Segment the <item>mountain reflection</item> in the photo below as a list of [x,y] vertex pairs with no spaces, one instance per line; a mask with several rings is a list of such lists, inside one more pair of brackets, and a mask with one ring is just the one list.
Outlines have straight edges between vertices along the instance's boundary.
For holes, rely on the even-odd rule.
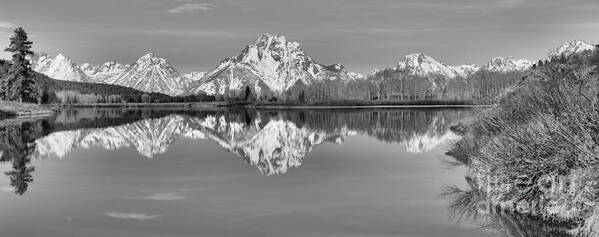
[[77,109],[61,111],[54,117],[2,125],[1,136],[2,161],[13,163],[14,170],[7,173],[16,192],[20,194],[24,193],[32,179],[33,167],[28,166],[32,158],[37,159],[52,157],[65,158],[75,150],[96,147],[112,150],[127,148],[134,148],[140,155],[151,158],[164,153],[178,139],[207,139],[215,142],[224,149],[239,156],[248,164],[257,168],[263,175],[283,174],[290,168],[300,166],[304,158],[317,146],[324,143],[341,143],[353,135],[364,134],[382,141],[403,145],[408,152],[421,152],[431,150],[436,146],[456,137],[449,129],[452,124],[470,114],[470,110],[338,110],[331,111],[317,110],[223,110],[201,111],[138,110],[116,109]]

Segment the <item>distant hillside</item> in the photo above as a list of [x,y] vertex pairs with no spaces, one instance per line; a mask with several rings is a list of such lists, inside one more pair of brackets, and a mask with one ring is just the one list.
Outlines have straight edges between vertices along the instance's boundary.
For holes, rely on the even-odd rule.
[[88,63],[79,64],[63,54],[53,56],[43,53],[37,53],[28,57],[32,70],[43,74],[51,78],[64,81],[98,83],[126,86],[149,93],[154,92],[166,94],[173,96],[180,95],[193,81],[197,81],[205,74],[201,72],[194,72],[183,75],[172,65],[164,58],[159,57],[153,53],[149,53],[141,57],[133,64],[125,64],[114,61],[110,61],[99,65],[95,65]]
[[[142,91],[127,87],[115,85],[104,84],[84,82],[66,81],[53,79],[39,72],[32,71],[32,72],[39,87],[46,96],[54,97],[54,93],[62,91],[70,91],[77,92],[81,94],[86,94],[100,96],[106,98],[112,95],[117,96],[128,102],[141,102],[141,98],[143,94],[148,94],[153,102],[169,102],[173,101],[173,98],[167,95],[159,93],[146,93]],[[7,74],[10,66],[10,62],[4,60],[0,60],[0,78]]]
[[82,82],[66,81],[53,79],[40,73],[35,72],[36,77],[36,81],[44,90],[53,92],[64,91],[76,91],[82,94],[93,94],[105,96],[118,95],[128,102],[141,102],[141,96],[144,94],[149,94],[153,101],[158,101],[169,102],[173,99],[167,95],[159,93],[148,93],[128,87],[114,85]]

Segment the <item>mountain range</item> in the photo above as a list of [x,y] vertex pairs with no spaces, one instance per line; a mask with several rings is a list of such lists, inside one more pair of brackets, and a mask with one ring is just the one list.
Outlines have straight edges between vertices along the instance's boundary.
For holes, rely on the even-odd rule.
[[[291,41],[281,35],[262,34],[254,43],[247,46],[236,55],[225,59],[209,72],[194,72],[182,74],[164,58],[151,53],[144,55],[131,65],[110,61],[100,65],[93,65],[89,63],[78,64],[62,54],[53,57],[43,53],[29,57],[34,70],[55,79],[69,81],[101,83],[125,86],[147,92],[159,92],[173,96],[197,94],[201,92],[210,95],[221,95],[225,93],[242,93],[245,88],[249,88],[258,95],[278,95],[297,84],[309,85],[314,82],[325,80],[338,80],[343,81],[362,80],[368,77],[349,71],[341,64],[327,65],[320,64],[306,54],[299,43]],[[467,79],[480,70],[503,73],[526,70],[535,64],[531,61],[509,57],[495,57],[485,64],[481,65],[468,64],[455,66],[446,64],[430,56],[420,53],[414,53],[405,56],[403,61],[399,62],[395,68],[414,75],[449,79],[460,78]],[[579,40],[564,43],[548,53],[546,58],[572,54],[594,49],[595,45]],[[370,76],[379,70],[375,70]]]
[[35,54],[29,58],[33,70],[41,73],[46,75],[51,78],[60,80],[80,82],[92,82],[92,80],[85,72],[81,70],[79,65],[78,65],[70,59],[63,55],[59,54],[54,57],[44,53]]
[[112,61],[107,62],[101,65],[93,65],[89,63],[78,64],[62,54],[52,57],[43,53],[39,53],[30,58],[33,70],[46,75],[54,79],[68,81],[97,83],[117,85],[133,88],[145,92],[157,92],[175,96],[180,94],[194,81],[198,80],[203,73],[199,72],[194,72],[183,75],[170,64],[166,59],[159,57],[152,53],[149,53],[141,57],[134,63],[130,65]]
[[207,73],[204,78],[194,83],[187,89],[186,94],[193,94],[204,92],[210,95],[223,94],[227,91],[241,92],[247,86],[251,87],[259,95],[267,93],[280,94],[297,83],[308,85],[318,80],[340,80],[344,81],[362,79],[361,75],[349,72],[340,64],[326,66],[315,61],[306,55],[299,43],[287,40],[284,36],[264,34],[253,44],[246,46],[238,55],[225,59],[213,70]]

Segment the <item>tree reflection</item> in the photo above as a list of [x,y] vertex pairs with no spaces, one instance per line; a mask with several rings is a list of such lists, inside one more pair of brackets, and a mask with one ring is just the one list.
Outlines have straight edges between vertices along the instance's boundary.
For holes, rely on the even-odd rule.
[[527,167],[520,167],[510,172],[503,170],[499,172],[497,167],[490,165],[474,155],[465,156],[462,151],[468,144],[458,143],[447,154],[453,166],[462,165],[467,169],[465,180],[467,184],[466,188],[451,186],[446,187],[441,196],[447,199],[450,216],[457,220],[466,220],[482,228],[487,228],[499,231],[507,236],[521,237],[546,236],[596,236],[599,213],[597,207],[599,173],[597,168],[585,168],[556,171],[546,170],[546,174],[536,175],[525,172],[517,172]]
[[484,192],[471,186],[466,189],[461,189],[455,186],[447,186],[442,196],[449,200],[449,204],[448,208],[451,217],[457,220],[464,220],[473,223],[479,227],[498,231],[509,237],[536,237],[540,236],[549,237],[556,237],[577,236],[571,231],[579,225],[574,221],[547,220],[531,214],[522,214],[515,211],[510,211],[505,209],[498,205],[493,205],[492,200],[487,197]]
[[31,122],[33,121],[22,122],[2,127],[0,127],[0,149],[3,151],[0,158],[0,162],[12,162],[12,170],[4,173],[9,177],[11,187],[14,187],[14,192],[19,195],[22,195],[26,192],[29,185],[33,180],[32,172],[34,171],[34,167],[30,165],[31,157],[35,151],[35,139],[40,137],[49,130],[47,121],[43,120],[40,120]]
[[30,159],[27,155],[26,157],[13,158],[13,170],[4,173],[10,178],[10,185],[14,188],[14,192],[19,195],[23,195],[27,190],[29,183],[33,182],[33,177],[31,173],[33,172],[35,168],[31,166],[28,166]]
[[36,140],[53,132],[86,128],[106,127],[134,122],[147,118],[151,118],[165,116],[173,112],[170,111],[135,110],[117,109],[100,109],[93,108],[77,110],[67,109],[61,111],[54,116],[50,117],[46,117],[5,120],[0,120],[0,162],[12,162],[12,170],[5,172],[5,175],[9,178],[10,184],[17,195],[24,195],[27,191],[29,186],[33,181],[33,173],[36,169],[30,164],[33,156],[36,155]]

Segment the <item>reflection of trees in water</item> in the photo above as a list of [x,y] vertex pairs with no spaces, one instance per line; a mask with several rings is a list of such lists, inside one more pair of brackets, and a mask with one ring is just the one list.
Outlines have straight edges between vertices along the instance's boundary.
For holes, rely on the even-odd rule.
[[105,127],[134,122],[146,118],[165,116],[172,112],[168,111],[139,110],[117,109],[101,109],[92,108],[88,109],[67,109],[63,110],[52,117],[38,118],[27,119],[23,121],[15,120],[8,120],[0,121],[4,123],[0,128],[0,162],[12,162],[12,170],[5,172],[16,194],[22,195],[27,191],[29,184],[33,182],[33,178],[32,174],[36,168],[30,165],[31,159],[36,151],[36,145],[35,140],[56,131],[72,130],[76,129],[96,127]]
[[15,191],[14,192],[19,195],[23,195],[27,190],[29,183],[33,182],[32,172],[34,171],[34,167],[27,166],[30,161],[30,157],[27,155],[22,157],[14,157],[12,162],[13,166],[13,170],[9,171],[5,173],[10,179],[10,185],[14,187]]
[[19,123],[8,126],[0,127],[0,149],[3,151],[0,158],[0,161],[12,163],[12,170],[5,173],[10,178],[10,185],[14,187],[16,194],[23,195],[27,190],[29,184],[33,181],[32,173],[35,167],[29,166],[31,158],[35,150],[35,139],[49,133],[50,129],[49,123],[45,120],[38,120]]
[[469,188],[463,189],[453,186],[447,187],[443,195],[449,200],[449,210],[451,215],[457,219],[468,219],[479,226],[498,230],[510,236],[596,236],[599,217],[599,210],[597,206],[599,196],[599,170],[594,167],[570,169],[543,170],[542,174],[538,172],[524,172],[532,167],[519,167],[511,169],[501,169],[475,156],[464,156],[460,149],[469,150],[467,144],[459,143],[448,154],[454,159],[452,163],[466,165],[467,171],[466,180]]
[[451,217],[457,220],[467,220],[482,228],[493,229],[511,237],[534,237],[541,236],[545,237],[570,236],[576,236],[571,231],[579,225],[574,221],[565,221],[545,219],[531,213],[522,213],[502,207],[493,202],[493,198],[488,196],[473,180],[466,178],[468,182],[469,187],[465,189],[461,189],[456,186],[447,186],[441,196],[449,200],[448,208]]

